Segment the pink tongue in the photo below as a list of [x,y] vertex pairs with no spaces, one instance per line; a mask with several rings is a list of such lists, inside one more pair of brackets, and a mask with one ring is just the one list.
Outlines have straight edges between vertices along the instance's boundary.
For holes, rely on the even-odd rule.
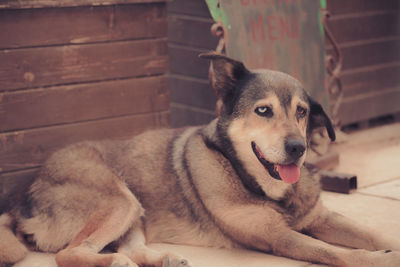
[[275,165],[277,166],[277,170],[280,176],[284,182],[289,183],[294,183],[298,181],[299,179],[300,174],[300,170],[299,167],[294,164],[290,164],[292,165]]

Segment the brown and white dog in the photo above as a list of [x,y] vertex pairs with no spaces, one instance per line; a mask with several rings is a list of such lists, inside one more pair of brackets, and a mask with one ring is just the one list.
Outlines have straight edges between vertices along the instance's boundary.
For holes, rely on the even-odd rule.
[[[164,254],[148,248],[147,244],[157,242],[213,247],[254,249],[296,259],[338,266],[400,266],[400,243],[382,236],[324,208],[319,196],[320,188],[318,177],[303,164],[311,132],[317,127],[325,127],[330,138],[335,140],[335,134],[330,121],[320,105],[311,98],[296,79],[284,73],[267,70],[250,71],[242,63],[216,53],[208,53],[201,56],[213,62],[212,86],[223,103],[219,117],[204,126],[150,131],[123,141],[85,142],[70,146],[55,153],[46,163],[17,205],[7,207],[0,217],[0,262],[16,262],[24,257],[29,247],[39,251],[56,253],[56,261],[59,266],[128,266],[146,265],[163,266],[190,266],[189,262],[173,254]],[[113,243],[114,253],[98,253]],[[332,244],[355,248],[350,250]]]

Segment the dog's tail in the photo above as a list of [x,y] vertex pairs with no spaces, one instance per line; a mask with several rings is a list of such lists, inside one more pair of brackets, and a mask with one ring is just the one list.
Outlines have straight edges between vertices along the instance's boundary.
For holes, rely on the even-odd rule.
[[24,244],[19,241],[13,232],[12,227],[13,221],[11,217],[6,213],[0,214],[0,263],[14,263],[24,258],[28,252],[28,249],[24,245]]

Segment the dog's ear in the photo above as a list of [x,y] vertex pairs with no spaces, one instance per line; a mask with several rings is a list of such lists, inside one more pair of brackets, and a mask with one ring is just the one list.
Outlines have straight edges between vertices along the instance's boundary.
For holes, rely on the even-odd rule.
[[336,137],[334,129],[332,123],[330,119],[323,109],[321,105],[316,101],[310,97],[307,98],[309,99],[310,111],[309,120],[307,128],[307,135],[310,136],[313,130],[320,127],[325,127],[327,131],[328,135],[331,140],[331,141],[335,141]]
[[218,98],[222,99],[223,103],[226,104],[233,97],[236,86],[238,82],[246,77],[250,72],[244,65],[243,63],[230,58],[218,53],[214,52],[210,52],[206,53],[203,53],[199,55],[200,58],[209,59],[211,60],[210,78],[211,84]]

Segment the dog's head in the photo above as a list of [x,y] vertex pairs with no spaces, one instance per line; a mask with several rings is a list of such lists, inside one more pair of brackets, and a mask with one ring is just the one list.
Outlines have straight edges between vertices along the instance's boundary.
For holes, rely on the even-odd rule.
[[311,133],[315,128],[326,127],[330,140],[335,140],[335,134],[330,120],[320,104],[313,100],[302,87],[301,83],[291,76],[280,72],[268,70],[260,70],[250,71],[240,62],[219,54],[211,52],[199,55],[201,58],[211,59],[212,69],[210,77],[211,83],[218,97],[223,103],[220,112],[220,121],[226,125],[226,133],[232,143],[233,148],[248,172],[256,176],[262,175],[289,183],[295,183],[300,178],[300,168],[304,162]]

